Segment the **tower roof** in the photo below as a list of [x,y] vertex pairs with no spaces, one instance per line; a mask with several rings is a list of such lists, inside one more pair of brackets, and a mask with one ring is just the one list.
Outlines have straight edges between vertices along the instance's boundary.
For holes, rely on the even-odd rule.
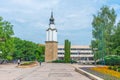
[[49,20],[51,22],[48,24],[54,24],[54,21],[53,12],[51,12],[51,16]]

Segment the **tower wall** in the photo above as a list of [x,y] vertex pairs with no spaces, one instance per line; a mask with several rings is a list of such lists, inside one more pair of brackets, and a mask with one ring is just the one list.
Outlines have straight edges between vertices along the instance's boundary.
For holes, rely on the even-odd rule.
[[45,52],[45,62],[49,62],[53,61],[57,59],[57,54],[58,50],[57,52],[58,48],[58,42],[54,41],[46,41]]

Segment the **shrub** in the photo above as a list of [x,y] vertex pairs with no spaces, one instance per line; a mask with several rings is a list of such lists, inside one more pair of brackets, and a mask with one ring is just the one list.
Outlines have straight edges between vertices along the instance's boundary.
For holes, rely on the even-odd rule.
[[77,61],[73,60],[71,60],[71,63],[77,63]]
[[68,62],[67,62],[64,60],[56,60],[51,62],[56,63],[78,63],[76,62],[78,61],[72,60]]
[[117,67],[120,68],[120,66]]
[[108,56],[107,56],[103,59],[105,59],[105,64],[108,65],[120,65],[120,56],[114,55],[110,55]]
[[120,66],[109,66],[108,69],[120,72]]
[[120,68],[116,69],[119,71],[117,72],[120,72]]
[[107,68],[112,70],[113,68],[113,66],[110,66]]
[[62,60],[55,60],[51,62],[55,63],[64,63],[66,61]]
[[117,66],[113,66],[113,70],[116,71],[117,71]]

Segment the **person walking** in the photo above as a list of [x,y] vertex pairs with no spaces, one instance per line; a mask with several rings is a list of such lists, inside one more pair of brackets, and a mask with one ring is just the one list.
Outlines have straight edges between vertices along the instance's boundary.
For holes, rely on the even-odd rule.
[[40,67],[42,63],[42,62],[40,59]]
[[18,62],[18,67],[20,64],[20,59],[18,59],[17,64]]

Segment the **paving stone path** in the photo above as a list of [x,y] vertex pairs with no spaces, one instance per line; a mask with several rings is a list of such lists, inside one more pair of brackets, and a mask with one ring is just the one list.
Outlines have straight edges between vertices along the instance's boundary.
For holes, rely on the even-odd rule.
[[0,64],[0,80],[90,80],[89,78],[85,77],[85,76],[78,73],[74,71],[74,68],[70,65],[72,64],[63,64],[59,63],[61,64],[49,63],[43,63],[42,66],[38,66],[33,68],[26,68],[24,69],[20,68],[16,68],[15,65],[3,65],[1,66]]

